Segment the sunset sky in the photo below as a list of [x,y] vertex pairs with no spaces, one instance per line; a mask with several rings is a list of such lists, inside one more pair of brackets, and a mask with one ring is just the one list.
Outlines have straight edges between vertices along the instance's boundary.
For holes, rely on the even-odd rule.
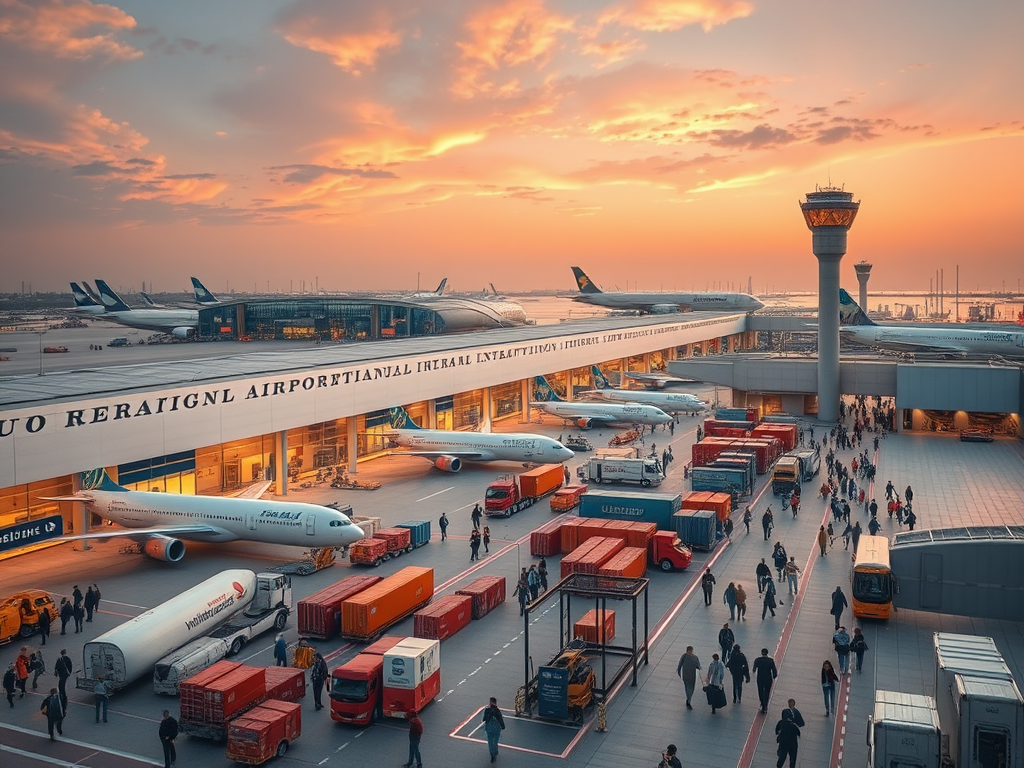
[[578,264],[605,287],[703,289],[732,282],[734,289],[808,290],[816,287],[816,265],[797,202],[817,184],[845,185],[862,203],[843,266],[843,285],[855,289],[854,261],[873,261],[872,287],[926,290],[936,268],[945,268],[947,290],[959,263],[963,285],[1013,289],[1023,276],[1024,170],[1024,4],[1018,0],[809,2],[801,0],[450,0],[428,3],[356,0],[117,2],[0,0],[0,291],[66,289],[68,281],[103,277],[113,286],[179,291],[195,273],[214,291],[298,288],[301,280],[328,290],[395,288],[433,287],[445,275],[454,290],[575,288],[569,266]]

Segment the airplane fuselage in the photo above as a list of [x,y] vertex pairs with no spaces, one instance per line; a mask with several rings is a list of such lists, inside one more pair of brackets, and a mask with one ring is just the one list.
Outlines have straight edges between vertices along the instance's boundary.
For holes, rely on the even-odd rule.
[[[573,452],[561,445],[558,441],[540,435],[523,433],[486,433],[417,429],[400,429],[389,433],[390,439],[398,445],[416,453],[459,456],[468,461],[521,461],[559,463],[573,457]],[[478,458],[464,454],[479,454]]]
[[762,308],[763,304],[751,295],[735,293],[672,293],[650,292],[602,292],[600,293],[580,293],[572,298],[576,301],[616,309],[630,309],[653,313],[666,313],[686,311],[749,312]]
[[194,524],[206,525],[216,530],[208,534],[170,535],[176,537],[208,541],[244,540],[289,545],[317,547],[347,546],[363,537],[362,531],[340,512],[311,504],[209,496],[191,496],[139,491],[118,492],[91,490],[87,494],[93,499],[85,503],[89,510],[126,528],[142,528]]
[[623,403],[637,403],[655,406],[666,413],[686,413],[704,411],[708,405],[692,394],[676,393],[660,393],[638,390],[601,389],[582,393],[583,396],[598,400],[605,400]]
[[107,311],[105,315],[119,323],[130,327],[166,333],[171,333],[177,329],[186,328],[195,329],[198,325],[198,311],[194,310],[142,309],[143,310]]
[[653,405],[636,404],[589,403],[558,401],[531,402],[531,406],[550,415],[567,420],[587,419],[599,424],[643,424],[647,425],[668,423],[674,419],[666,413]]
[[969,355],[998,355],[1009,358],[1024,358],[1024,332],[996,331],[945,327],[947,326],[898,328],[893,326],[870,325],[866,326],[842,326],[841,333],[859,343],[878,348],[899,351],[914,351]]

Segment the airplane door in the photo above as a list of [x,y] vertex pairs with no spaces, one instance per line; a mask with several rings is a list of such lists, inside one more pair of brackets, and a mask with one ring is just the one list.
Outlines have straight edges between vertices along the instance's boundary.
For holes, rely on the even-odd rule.
[[315,529],[316,515],[311,513],[306,515],[306,524],[305,526],[306,534],[311,536],[315,534]]
[[248,512],[246,515],[246,526],[248,530],[256,531],[256,514],[252,512]]

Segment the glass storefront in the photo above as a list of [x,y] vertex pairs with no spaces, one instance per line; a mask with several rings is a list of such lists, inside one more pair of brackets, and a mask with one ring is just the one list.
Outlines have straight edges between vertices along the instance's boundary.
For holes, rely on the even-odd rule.
[[196,491],[196,456],[194,451],[186,451],[170,455],[156,457],[118,465],[115,480],[121,485],[129,490],[160,492],[194,495]]
[[580,393],[594,389],[596,386],[592,369],[588,367],[575,368],[570,371],[570,378],[574,397]]
[[646,364],[644,355],[639,355],[635,356],[628,357],[628,372],[645,372],[645,368]]
[[649,358],[651,372],[665,372],[667,362],[664,350],[650,353]]
[[[46,501],[40,498],[47,496],[65,496],[73,493],[71,475],[63,477],[0,489],[0,528],[7,527],[60,513],[60,506],[58,502]],[[66,533],[71,528],[70,505],[66,505],[67,511],[64,522]]]
[[452,428],[457,431],[466,431],[479,429],[483,419],[483,401],[484,389],[454,395],[452,416],[453,424]]
[[495,421],[516,416],[521,416],[523,410],[521,382],[518,381],[491,387],[492,409],[492,420]]

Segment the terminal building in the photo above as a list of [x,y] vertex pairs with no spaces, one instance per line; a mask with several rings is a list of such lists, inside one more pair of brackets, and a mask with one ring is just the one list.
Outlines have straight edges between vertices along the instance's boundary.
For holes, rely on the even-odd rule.
[[[0,537],[10,527],[61,514],[65,530],[85,530],[84,511],[40,498],[73,493],[80,472],[104,466],[126,488],[193,494],[222,494],[262,480],[275,481],[278,493],[286,492],[288,478],[344,463],[353,472],[358,463],[388,451],[389,408],[402,405],[418,425],[437,429],[490,431],[497,421],[529,422],[533,376],[543,376],[566,400],[593,386],[592,365],[614,379],[616,373],[661,370],[730,388],[733,404],[813,418],[817,411],[815,358],[755,354],[757,331],[777,329],[780,319],[741,314],[698,313],[591,319],[555,325],[506,328],[459,335],[385,339],[380,306],[369,314],[368,342],[280,352],[255,352],[202,360],[182,360],[0,379]],[[900,429],[954,429],[981,422],[1020,436],[1024,378],[1021,367],[955,363],[933,364],[888,361],[873,358],[840,361],[840,392],[895,397]],[[238,304],[209,309],[220,322],[242,315],[245,329],[251,327],[250,307]],[[406,320],[413,326],[422,319],[411,306]]]

